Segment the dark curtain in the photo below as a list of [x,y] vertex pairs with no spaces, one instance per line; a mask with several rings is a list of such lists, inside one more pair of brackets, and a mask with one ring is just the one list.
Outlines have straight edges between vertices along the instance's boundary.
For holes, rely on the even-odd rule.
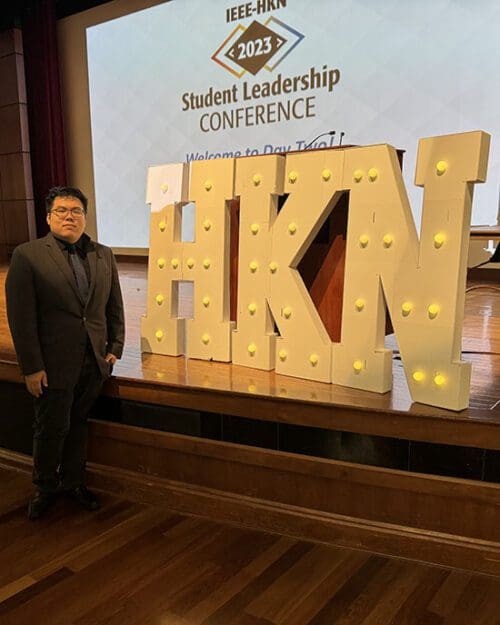
[[22,24],[26,81],[30,143],[36,223],[38,236],[44,235],[48,230],[45,218],[44,199],[48,189],[53,186],[66,184],[67,173],[58,58],[56,25],[55,0],[40,0],[24,10]]

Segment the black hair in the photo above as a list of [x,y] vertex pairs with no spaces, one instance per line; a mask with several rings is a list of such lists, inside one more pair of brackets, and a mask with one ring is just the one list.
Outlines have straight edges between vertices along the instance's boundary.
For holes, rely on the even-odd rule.
[[80,189],[72,187],[58,186],[51,188],[48,193],[45,199],[45,203],[47,215],[51,211],[55,198],[60,197],[72,197],[76,198],[81,201],[84,209],[85,213],[87,213],[88,200],[87,198]]

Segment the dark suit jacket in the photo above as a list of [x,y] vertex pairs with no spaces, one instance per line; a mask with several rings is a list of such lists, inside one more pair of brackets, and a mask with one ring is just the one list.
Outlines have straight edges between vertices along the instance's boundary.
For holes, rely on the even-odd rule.
[[108,351],[120,359],[122,354],[124,338],[124,324],[123,305],[116,265],[111,249],[89,240],[87,248],[87,255],[90,271],[89,301],[84,302],[79,293],[72,269],[53,236],[50,232],[46,237],[19,245],[14,251],[6,281],[7,311],[10,328],[21,370],[26,375],[46,369],[49,388],[65,388],[77,381],[89,338],[102,375],[106,377],[110,374],[110,365],[103,359]]

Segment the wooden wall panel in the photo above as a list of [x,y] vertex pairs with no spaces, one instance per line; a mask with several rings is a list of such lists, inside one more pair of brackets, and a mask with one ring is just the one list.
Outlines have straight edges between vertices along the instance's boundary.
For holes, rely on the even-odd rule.
[[0,129],[0,260],[4,261],[15,246],[35,236],[31,162],[29,149],[29,141],[22,39],[21,31],[17,29],[0,32]]
[[4,155],[0,155],[0,169],[2,181],[2,195],[0,198],[2,201],[11,200],[20,200],[33,199],[30,154],[26,152],[18,152],[12,154]]
[[317,458],[177,435],[107,423],[92,422],[89,460],[101,465],[142,473],[145,479],[150,475],[196,486],[306,509],[423,530],[476,539],[500,542],[500,485],[481,483],[459,479],[424,475]]
[[3,106],[0,106],[0,155],[23,152],[29,152],[29,139],[27,117],[27,108],[25,104],[16,103]]

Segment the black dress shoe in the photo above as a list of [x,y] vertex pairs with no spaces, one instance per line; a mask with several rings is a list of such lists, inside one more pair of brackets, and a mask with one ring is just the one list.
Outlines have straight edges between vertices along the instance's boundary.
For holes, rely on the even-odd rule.
[[73,489],[63,491],[64,495],[80,504],[84,508],[91,511],[96,510],[100,508],[100,504],[98,499],[96,495],[91,491],[84,486],[80,486]]
[[56,497],[54,493],[46,493],[37,491],[31,499],[30,499],[28,507],[28,518],[31,520],[35,520],[40,518],[44,516],[49,508],[55,501]]

